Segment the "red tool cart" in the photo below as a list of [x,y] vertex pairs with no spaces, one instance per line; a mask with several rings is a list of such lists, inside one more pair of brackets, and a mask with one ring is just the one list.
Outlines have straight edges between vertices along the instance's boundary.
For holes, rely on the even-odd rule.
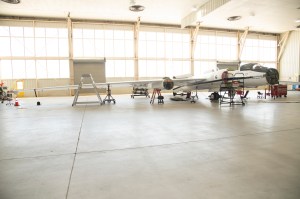
[[271,91],[271,96],[274,98],[283,97],[281,96],[287,97],[287,85],[283,85],[279,84],[277,85],[272,85],[270,89]]

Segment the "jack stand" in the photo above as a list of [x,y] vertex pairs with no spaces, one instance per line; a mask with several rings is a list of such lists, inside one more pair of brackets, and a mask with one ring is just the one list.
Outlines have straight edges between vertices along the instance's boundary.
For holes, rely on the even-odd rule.
[[156,89],[156,87],[153,91],[153,93],[151,97],[150,104],[153,104],[155,99],[156,94],[158,94],[158,104],[164,104],[164,98],[161,94],[161,89]]
[[110,84],[108,84],[107,93],[107,95],[103,101],[103,103],[104,105],[106,101],[109,103],[113,102],[115,105],[116,102],[114,98],[112,97],[111,93]]
[[196,95],[195,93],[194,98],[197,97],[195,98],[199,99],[198,96],[198,88],[196,86],[196,93],[195,91]]
[[194,103],[196,102],[195,99],[195,98],[199,99],[198,96],[197,91],[197,87],[196,90],[196,94],[195,95],[191,95],[191,101],[189,102]]

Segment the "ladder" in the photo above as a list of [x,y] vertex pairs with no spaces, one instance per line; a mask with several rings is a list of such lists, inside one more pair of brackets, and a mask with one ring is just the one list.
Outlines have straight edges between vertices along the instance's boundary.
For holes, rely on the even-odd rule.
[[150,104],[153,104],[154,103],[156,94],[158,95],[158,104],[164,104],[164,99],[163,101],[164,98],[161,94],[161,89],[154,88],[153,91],[153,93],[151,97]]
[[[91,74],[82,74],[81,79],[75,94],[74,96],[74,100],[73,101],[72,106],[75,106],[77,104],[82,104],[99,103],[101,106],[102,104],[102,100],[98,91],[95,83]],[[81,90],[87,88],[83,88],[83,87],[85,80],[89,80],[91,83],[97,96],[98,100],[99,101],[92,101],[78,102],[78,98]]]

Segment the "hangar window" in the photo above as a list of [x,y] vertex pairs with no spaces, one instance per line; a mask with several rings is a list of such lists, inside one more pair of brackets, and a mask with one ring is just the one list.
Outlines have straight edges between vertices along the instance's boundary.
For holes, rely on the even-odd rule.
[[195,59],[200,59],[205,60],[203,59],[218,60],[237,60],[237,38],[236,33],[219,32],[211,31],[201,31],[198,35],[197,41],[194,54]]
[[[65,23],[53,22],[49,23],[28,21],[0,21],[0,41],[1,45],[0,52],[0,79],[27,79],[50,78],[69,78],[69,74],[68,55],[69,51],[68,46],[68,34]],[[61,63],[67,63],[67,70],[65,70],[66,64]]]
[[73,36],[73,44],[74,58],[106,58],[106,77],[134,77],[134,61],[134,45],[133,26],[119,25],[91,24],[74,23]]
[[221,60],[228,61],[237,60],[237,55],[238,55],[237,51],[238,47],[237,40],[237,33],[228,32],[206,31],[203,30],[198,32],[197,41],[195,45],[194,56],[194,75],[197,77],[203,77],[207,72],[211,72],[212,70],[216,70],[216,62]]
[[277,54],[277,40],[276,36],[268,36],[254,35],[254,34],[248,36],[245,42],[244,48],[242,52],[242,62],[248,63],[252,62],[253,63],[260,63],[264,65],[265,66],[267,65],[276,68]]
[[138,52],[139,60],[138,65],[139,73],[139,77],[158,77],[171,76],[190,73],[191,72],[190,61],[190,32],[187,30],[178,29],[174,28],[152,27],[148,27],[142,26],[139,31]]
[[194,64],[194,76],[197,77],[204,77],[206,73],[212,72],[216,70],[216,62],[214,61],[195,61]]

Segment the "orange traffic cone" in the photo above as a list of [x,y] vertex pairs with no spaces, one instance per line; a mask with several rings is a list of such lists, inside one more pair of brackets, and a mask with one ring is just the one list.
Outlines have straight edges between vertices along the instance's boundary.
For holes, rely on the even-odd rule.
[[17,99],[16,98],[14,106],[19,106],[19,103]]

